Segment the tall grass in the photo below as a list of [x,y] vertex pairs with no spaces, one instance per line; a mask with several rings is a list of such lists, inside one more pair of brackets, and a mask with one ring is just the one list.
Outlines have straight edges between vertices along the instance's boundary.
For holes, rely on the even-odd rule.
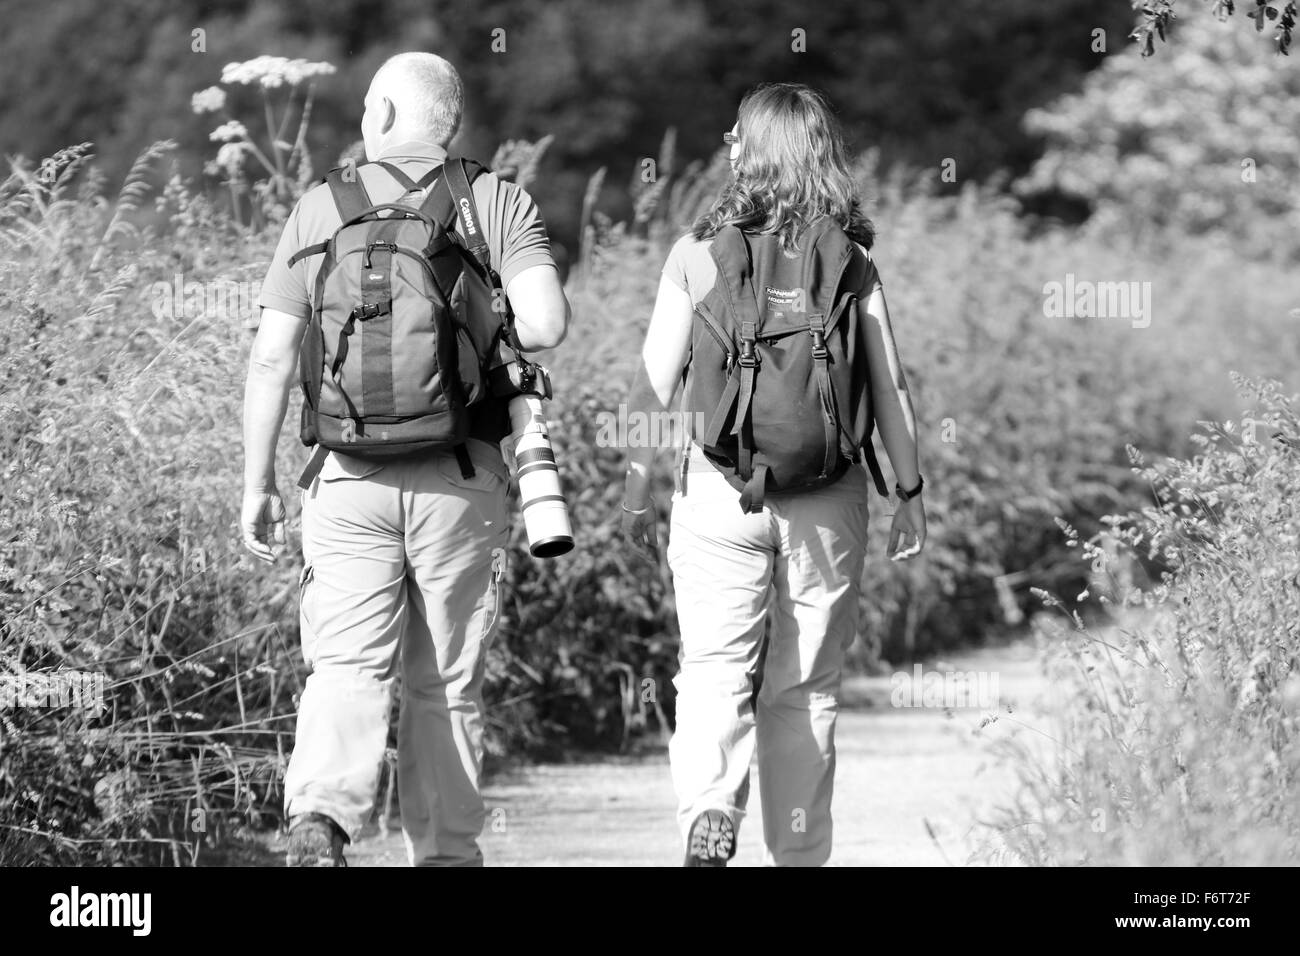
[[0,762],[0,857],[6,862],[193,862],[206,841],[234,820],[276,819],[275,795],[291,737],[298,669],[295,665],[295,596],[291,573],[253,574],[235,534],[242,380],[247,335],[237,317],[204,313],[160,320],[149,312],[151,283],[181,273],[189,282],[233,275],[235,264],[268,257],[268,240],[249,243],[227,221],[211,217],[201,234],[161,236],[130,221],[145,197],[143,182],[167,149],[163,143],[139,162],[114,203],[86,189],[73,194],[69,170],[84,154],[55,157],[53,179],[17,166],[1,188],[0,226],[7,252],[0,270],[0,317],[7,344],[0,358],[4,407],[0,422],[4,490],[0,506],[0,670],[9,675],[59,670],[106,675],[108,709],[101,715],[76,707],[20,707],[4,712]]
[[[1013,859],[1036,865],[1295,865],[1300,859],[1300,464],[1300,417],[1277,383],[1239,382],[1253,409],[1239,422],[1205,425],[1194,457],[1145,467],[1135,451],[1136,472],[1149,484],[1156,501],[1139,515],[1114,522],[1105,541],[1085,541],[1067,527],[1070,540],[1099,571],[1093,586],[1116,611],[1113,627],[1089,626],[1059,597],[1041,595],[1065,621],[1043,633],[1055,706],[1050,707],[1052,747],[1035,746],[1021,734],[1004,742],[1021,782],[1017,795],[991,817],[984,853],[994,861]],[[1126,555],[1157,561],[1169,569],[1157,584],[1139,588],[1118,573]]]

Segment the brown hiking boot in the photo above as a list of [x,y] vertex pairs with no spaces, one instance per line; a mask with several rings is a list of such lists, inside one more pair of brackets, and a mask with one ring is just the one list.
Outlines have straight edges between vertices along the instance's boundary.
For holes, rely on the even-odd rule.
[[331,818],[319,813],[308,813],[296,818],[290,826],[286,859],[286,865],[290,867],[347,867],[342,851],[344,843],[349,842],[347,835]]
[[735,827],[729,817],[722,810],[706,810],[697,816],[690,829],[686,858],[683,865],[689,867],[725,867],[736,851]]

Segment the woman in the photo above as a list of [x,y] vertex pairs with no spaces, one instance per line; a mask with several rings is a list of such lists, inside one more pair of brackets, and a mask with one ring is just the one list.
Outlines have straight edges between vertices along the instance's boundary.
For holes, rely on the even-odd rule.
[[[748,794],[750,759],[757,749],[766,863],[773,865],[822,865],[830,854],[835,721],[843,658],[857,631],[859,585],[865,556],[869,485],[862,467],[849,467],[838,480],[813,490],[759,494],[761,505],[754,508],[698,443],[686,441],[678,462],[667,555],[676,594],[681,637],[676,730],[669,750],[688,865],[723,866],[732,857]],[[785,256],[801,256],[800,239],[828,218],[854,242],[843,246],[856,263],[859,326],[856,361],[866,361],[875,422],[897,479],[900,502],[893,516],[888,552],[898,562],[920,554],[926,535],[914,417],[879,278],[868,252],[874,238],[849,173],[838,123],[823,97],[801,84],[772,84],[753,89],[741,102],[735,127],[727,134],[733,177],[713,206],[673,248],[666,262],[630,406],[641,414],[672,409],[684,376],[689,381],[694,312],[721,277],[709,245],[730,225],[739,228],[749,243],[778,243]],[[623,536],[637,552],[657,561],[656,513],[647,488],[654,447],[629,448],[623,519]]]

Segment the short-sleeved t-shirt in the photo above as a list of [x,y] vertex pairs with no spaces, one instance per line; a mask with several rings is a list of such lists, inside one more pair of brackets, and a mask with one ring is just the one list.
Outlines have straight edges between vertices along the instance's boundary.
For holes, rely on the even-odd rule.
[[[689,294],[693,305],[698,305],[713,288],[717,277],[716,263],[710,253],[712,239],[698,240],[688,233],[677,241],[671,249],[663,269],[663,275]],[[857,248],[867,260],[868,268],[865,274],[863,288],[859,290],[859,297],[863,302],[878,288],[882,287],[881,279],[869,252],[858,243]]]
[[[489,172],[479,176],[471,186],[491,261],[506,287],[515,276],[534,265],[554,265],[544,222],[535,201],[524,189]],[[289,258],[304,247],[328,240],[342,222],[328,186],[322,183],[304,194],[290,214],[262,285],[258,306],[273,309],[304,319],[311,313],[309,292],[323,261],[321,256],[308,256],[289,266]],[[388,149],[380,156],[416,181],[447,158],[446,150],[431,143],[409,142]],[[375,165],[359,165],[356,171],[373,203],[395,202],[406,190],[387,170]],[[486,413],[472,416],[471,437],[493,442],[499,440],[499,423]],[[463,234],[459,216],[455,221],[457,234]]]

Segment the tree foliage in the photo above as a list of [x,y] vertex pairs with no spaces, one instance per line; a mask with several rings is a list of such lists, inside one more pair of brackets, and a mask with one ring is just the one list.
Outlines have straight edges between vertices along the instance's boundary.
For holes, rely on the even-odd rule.
[[[1255,31],[1261,33],[1268,29],[1273,30],[1272,39],[1279,54],[1288,55],[1297,18],[1297,5],[1295,0],[1244,0],[1242,6],[1250,8],[1243,15],[1253,21]],[[1140,13],[1132,37],[1140,44],[1143,57],[1154,55],[1156,38],[1165,41],[1176,17],[1174,0],[1131,0],[1132,7]],[[1238,5],[1236,0],[1208,0],[1213,13],[1219,20],[1226,20],[1235,13]]]
[[[1121,38],[1130,16],[1125,0],[999,0],[914,0],[903,5],[846,0],[801,5],[784,0],[563,0],[543,5],[525,0],[395,0],[378,5],[355,0],[324,0],[300,7],[271,0],[126,0],[106,6],[94,0],[65,0],[56,5],[15,5],[0,40],[0,85],[7,105],[0,113],[0,143],[9,155],[45,156],[68,142],[94,141],[107,173],[121,176],[140,149],[159,138],[175,138],[192,174],[209,154],[209,125],[190,111],[190,94],[218,83],[224,65],[264,55],[328,61],[340,71],[318,86],[309,141],[314,169],[325,169],[356,139],[364,88],[383,58],[405,49],[429,49],[453,59],[466,82],[467,112],[457,149],[486,159],[502,140],[555,134],[538,196],[554,232],[571,239],[576,232],[586,181],[596,169],[630,170],[643,157],[653,157],[667,128],[677,129],[677,151],[687,159],[709,157],[732,122],[740,95],[760,81],[798,80],[825,89],[845,121],[854,150],[879,147],[884,165],[905,163],[933,169],[952,158],[962,182],[1029,168],[1036,147],[1018,123],[1024,111],[1076,86],[1105,56],[1092,48],[1095,29]],[[608,179],[600,202],[602,210],[621,219],[632,211],[626,180]],[[195,29],[204,30],[205,52],[194,51]]]
[[1136,56],[1114,56],[1088,77],[1081,91],[1026,114],[1026,129],[1046,139],[1046,153],[1015,187],[1023,196],[1055,190],[1085,200],[1092,208],[1097,227],[1152,233],[1168,227],[1191,233],[1221,232],[1254,255],[1300,251],[1300,115],[1300,75],[1287,60],[1262,54],[1256,35],[1219,21],[1206,10],[1176,21],[1174,42],[1158,68]]

